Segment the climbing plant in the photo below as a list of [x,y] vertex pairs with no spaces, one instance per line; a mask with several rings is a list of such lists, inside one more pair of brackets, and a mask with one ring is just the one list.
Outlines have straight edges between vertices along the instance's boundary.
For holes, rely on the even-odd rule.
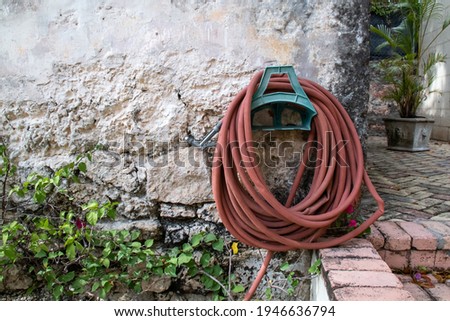
[[[212,233],[203,232],[193,235],[187,242],[170,248],[158,246],[153,239],[144,239],[139,230],[103,230],[98,227],[98,222],[105,220],[115,220],[118,203],[110,200],[103,201],[91,200],[84,204],[77,204],[70,193],[70,184],[79,184],[87,170],[87,165],[92,159],[92,154],[88,152],[76,157],[74,161],[58,168],[49,175],[31,173],[22,184],[12,187],[8,193],[40,205],[38,211],[18,213],[16,219],[1,226],[0,251],[0,283],[8,274],[8,270],[19,267],[34,282],[28,292],[44,287],[52,294],[55,300],[78,298],[85,299],[106,299],[114,289],[125,287],[138,293],[143,291],[143,284],[155,277],[169,279],[177,283],[181,280],[195,279],[204,287],[199,291],[215,300],[235,300],[246,290],[247,285],[242,283],[232,270],[232,256],[238,254],[239,248],[238,242],[227,240]],[[287,274],[281,287],[270,282],[266,292],[267,298],[272,298],[272,290],[279,289],[292,296],[301,279],[298,275],[288,269],[289,265],[285,264],[279,269]],[[6,187],[6,180],[16,169],[9,159],[6,147],[1,146],[0,153],[2,157],[1,172],[3,179],[2,184]],[[61,195],[68,204],[63,206],[55,203],[61,200]],[[5,187],[2,196],[7,194]]]
[[1,183],[0,181],[1,212],[1,216],[0,218],[2,222],[5,220],[5,216],[7,204],[7,186],[9,178],[14,175],[17,169],[16,167],[10,160],[6,144],[2,140],[0,143],[0,175]]

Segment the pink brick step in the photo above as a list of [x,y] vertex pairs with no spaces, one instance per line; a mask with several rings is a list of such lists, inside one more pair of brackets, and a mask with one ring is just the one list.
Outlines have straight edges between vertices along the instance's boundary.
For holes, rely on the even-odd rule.
[[392,221],[376,222],[371,228],[371,234],[365,239],[354,239],[345,243],[338,247],[319,250],[318,254],[322,262],[322,274],[329,297],[333,300],[403,300],[450,300],[450,286],[446,284],[436,284],[434,288],[424,290],[415,284],[411,283],[411,276],[404,276],[410,279],[409,283],[400,275],[394,275],[390,269],[398,269],[423,267],[445,269],[450,269],[450,222],[426,220],[414,222]]
[[332,300],[344,301],[349,300],[353,301],[356,300],[371,301],[378,300],[414,300],[411,294],[407,291],[403,289],[403,285],[376,251],[372,244],[368,241],[363,239],[354,239],[339,246],[340,247],[319,250],[319,256],[322,262],[322,271],[329,296]]
[[403,269],[407,267],[415,268],[420,267],[446,269],[450,269],[450,222],[441,222],[428,220],[413,222],[396,222],[392,221],[376,222],[371,229],[371,233],[367,238],[373,245],[383,259],[392,269]]

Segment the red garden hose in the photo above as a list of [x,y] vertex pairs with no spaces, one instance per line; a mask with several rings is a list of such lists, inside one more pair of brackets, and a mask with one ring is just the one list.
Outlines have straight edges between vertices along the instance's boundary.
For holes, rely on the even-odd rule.
[[[241,242],[249,246],[267,249],[268,253],[256,278],[244,299],[250,300],[263,277],[274,252],[298,249],[318,249],[332,247],[358,236],[384,213],[384,203],[376,191],[364,168],[363,152],[358,135],[350,117],[335,97],[321,86],[311,81],[299,78],[300,83],[317,112],[311,124],[311,130],[303,152],[303,159],[300,164],[286,204],[281,204],[270,191],[255,160],[252,144],[251,105],[253,96],[262,77],[262,72],[258,72],[247,87],[240,91],[231,103],[223,120],[215,151],[212,172],[212,186],[215,200],[221,220],[229,232]],[[331,238],[320,238],[347,208],[354,203],[359,195],[363,181],[378,204],[378,209],[372,216],[353,230],[342,236]],[[310,190],[306,197],[297,204],[292,204],[295,195],[308,164],[308,159],[313,149],[317,154],[315,168]],[[293,92],[288,78],[280,75],[270,79],[266,92]]]

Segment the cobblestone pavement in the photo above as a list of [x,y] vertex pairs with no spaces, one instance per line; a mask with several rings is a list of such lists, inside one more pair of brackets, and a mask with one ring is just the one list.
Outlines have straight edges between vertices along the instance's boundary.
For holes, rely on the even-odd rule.
[[[372,181],[376,187],[378,192],[385,202],[385,213],[379,220],[393,220],[414,221],[427,219],[436,220],[450,220],[450,144],[436,141],[432,141],[430,145],[430,151],[412,153],[386,150],[386,138],[373,136],[368,138],[366,168]],[[376,208],[376,204],[368,193],[364,193],[361,203],[361,213],[365,216],[371,214]]]
[[[432,270],[437,268],[449,271],[450,267],[450,254],[448,244],[450,237],[450,144],[436,141],[432,141],[430,145],[430,151],[413,153],[386,150],[386,137],[375,137],[368,138],[366,168],[378,192],[385,202],[385,213],[378,221],[397,221],[400,230],[404,229],[398,238],[394,237],[395,233],[381,232],[383,237],[392,238],[393,245],[390,250],[379,250],[381,257],[393,268],[424,266]],[[415,300],[423,301],[427,300],[450,301],[450,284],[448,280],[444,283],[438,283],[430,274],[429,279],[434,280],[432,286],[422,287],[414,283],[411,276],[398,274],[398,278],[403,284],[403,289],[409,292]],[[369,193],[365,192],[362,197],[360,209],[363,217],[372,214],[376,208],[376,204]],[[401,237],[412,232],[410,251],[394,251],[400,245]],[[419,242],[430,244],[436,238],[440,239],[436,250],[419,248]],[[392,223],[375,223],[378,227],[383,224],[394,224]],[[425,230],[430,227],[435,227],[429,231]]]

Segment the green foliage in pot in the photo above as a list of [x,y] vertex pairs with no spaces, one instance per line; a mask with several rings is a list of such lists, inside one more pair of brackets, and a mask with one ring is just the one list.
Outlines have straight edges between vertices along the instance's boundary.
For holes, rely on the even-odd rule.
[[394,4],[396,4],[401,0],[371,0],[370,3],[370,12],[381,17],[389,18],[392,14],[396,14],[397,10]]
[[[400,117],[405,118],[414,118],[421,103],[426,99],[427,95],[433,92],[430,88],[435,78],[434,65],[445,62],[446,56],[440,53],[432,52],[430,48],[439,36],[450,24],[450,18],[443,15],[445,9],[443,5],[435,0],[405,0],[392,5],[402,11],[403,19],[399,26],[389,28],[383,25],[377,26],[371,26],[371,31],[382,37],[385,41],[376,48],[379,50],[385,47],[390,47],[394,55],[380,63],[386,82],[391,85],[385,97],[394,101],[397,105]],[[432,23],[436,23],[439,27],[429,40],[425,41],[426,36]]]

